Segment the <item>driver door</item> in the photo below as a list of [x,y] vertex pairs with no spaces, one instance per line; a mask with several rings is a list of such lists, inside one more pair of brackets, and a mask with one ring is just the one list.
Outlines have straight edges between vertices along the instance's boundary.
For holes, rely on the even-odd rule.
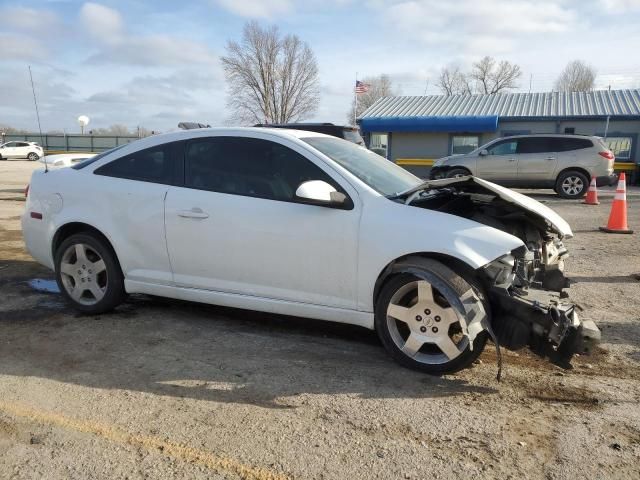
[[[361,211],[355,190],[336,174],[328,174],[296,144],[287,145],[264,138],[213,136],[193,139],[187,143],[185,154],[185,181],[183,187],[171,187],[165,201],[166,234],[174,281],[177,286],[328,306],[355,309],[358,226]],[[349,196],[355,205],[349,210],[300,203],[295,196],[296,187],[307,180],[323,180]]]
[[12,158],[16,156],[16,142],[9,142],[1,149],[0,150],[0,154],[4,158]]
[[517,139],[505,139],[492,144],[487,149],[487,155],[482,155],[478,157],[477,164],[477,172],[479,177],[484,179],[502,183],[510,183],[516,181],[518,172],[517,169],[517,160],[516,156],[517,146]]

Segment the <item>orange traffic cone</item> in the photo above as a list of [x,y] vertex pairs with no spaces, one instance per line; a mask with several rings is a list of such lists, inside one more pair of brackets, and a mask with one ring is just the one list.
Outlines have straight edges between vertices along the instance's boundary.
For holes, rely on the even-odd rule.
[[592,177],[585,201],[582,203],[590,205],[599,205],[600,202],[598,200],[596,180],[595,177]]
[[627,221],[626,190],[626,177],[623,171],[620,176],[609,218],[608,223],[606,227],[600,227],[600,230],[605,232],[612,233],[630,234],[634,232],[628,228]]

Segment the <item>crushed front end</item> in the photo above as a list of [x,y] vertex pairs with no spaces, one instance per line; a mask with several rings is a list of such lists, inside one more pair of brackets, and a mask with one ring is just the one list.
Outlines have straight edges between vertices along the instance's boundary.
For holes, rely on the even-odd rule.
[[570,284],[564,273],[564,260],[569,256],[563,240],[573,236],[570,226],[556,213],[546,206],[524,195],[475,177],[470,176],[450,179],[428,181],[400,198],[407,204],[459,216],[503,231],[521,239],[523,246],[479,269],[476,273],[486,292],[491,306],[490,322],[492,331],[500,345],[513,350],[528,346],[537,353],[567,368],[573,355],[591,353],[600,341],[600,332],[594,322],[580,320],[578,313],[579,308],[568,301],[566,290]]
[[578,307],[568,301],[565,289],[570,285],[562,270],[567,251],[560,240],[548,239],[537,252],[524,246],[484,267],[481,272],[492,308],[492,328],[500,344],[512,350],[528,346],[536,353],[548,358],[556,364],[569,369],[571,357],[576,354],[590,354],[600,342],[600,331],[593,321],[584,321],[579,318]]

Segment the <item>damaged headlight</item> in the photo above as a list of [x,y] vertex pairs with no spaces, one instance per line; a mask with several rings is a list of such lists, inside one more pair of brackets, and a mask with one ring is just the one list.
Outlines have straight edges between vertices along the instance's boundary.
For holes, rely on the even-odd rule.
[[488,276],[492,279],[495,286],[504,286],[505,288],[509,286],[513,283],[515,276],[515,267],[516,261],[514,256],[510,254],[507,254],[495,260],[484,267],[485,270]]

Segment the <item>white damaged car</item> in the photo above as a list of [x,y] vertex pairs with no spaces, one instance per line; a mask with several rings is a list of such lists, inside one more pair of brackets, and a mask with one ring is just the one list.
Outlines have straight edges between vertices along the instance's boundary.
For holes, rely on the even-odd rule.
[[366,149],[341,139],[305,131],[257,128],[207,128],[152,136],[101,154],[68,168],[34,172],[22,221],[25,242],[34,259],[54,270],[60,289],[72,306],[90,315],[115,309],[129,293],[141,293],[226,306],[354,324],[375,330],[391,356],[403,365],[437,375],[465,368],[480,355],[488,338],[512,350],[527,346],[566,366],[574,353],[589,353],[598,342],[601,334],[593,322],[581,322],[574,306],[566,300],[563,266],[567,251],[561,240],[572,236],[570,226],[548,207],[513,191],[473,177],[424,181]]

